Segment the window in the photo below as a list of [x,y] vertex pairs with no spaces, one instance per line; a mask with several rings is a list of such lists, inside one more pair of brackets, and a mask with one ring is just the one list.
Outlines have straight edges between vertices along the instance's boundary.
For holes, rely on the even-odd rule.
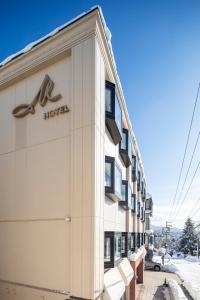
[[132,155],[132,179],[134,183],[137,179],[137,160],[135,155]]
[[141,185],[141,192],[143,195],[144,191],[144,182],[142,180]]
[[137,218],[140,218],[141,210],[140,212],[140,207],[141,205],[139,200],[137,203]]
[[141,234],[139,233],[137,233],[137,248],[140,248],[141,244]]
[[131,209],[133,213],[136,213],[136,194],[132,194],[132,198],[131,196],[132,202],[132,206],[131,204],[132,208]]
[[119,146],[119,152],[121,157],[123,161],[125,166],[128,167],[131,165],[132,158],[131,145],[130,139],[129,137],[128,130],[124,128],[122,130],[122,139]]
[[142,206],[141,209],[141,213],[140,218],[143,222],[144,216],[144,210]]
[[105,192],[108,197],[115,201],[121,199],[122,189],[122,184],[121,186],[122,180],[122,174],[121,170],[115,161],[115,158],[107,156],[105,158]]
[[149,198],[145,199],[145,208],[146,212],[151,214],[152,215],[153,208],[153,204],[152,197],[147,197]]
[[105,234],[104,239],[104,267],[107,268],[113,268],[121,259],[121,233],[117,232],[106,231],[104,234]]
[[131,233],[125,232],[124,233],[123,231],[122,236],[121,251],[122,257],[130,257],[131,253],[132,253],[131,248]]
[[139,170],[138,169],[138,173],[137,184],[137,191],[140,191],[141,189],[141,174]]
[[146,200],[146,188],[144,186],[143,195],[142,196],[143,200]]
[[105,186],[110,187],[112,187],[113,177],[112,163],[107,161],[105,163]]
[[122,181],[122,199],[123,200],[119,201],[119,205],[125,208],[126,209],[130,209],[128,208],[132,209],[132,193],[131,188],[128,182],[129,181],[123,180]]
[[121,248],[122,257],[126,257],[126,238],[125,233],[122,233]]
[[116,145],[121,141],[122,135],[121,137],[122,125],[122,114],[120,106],[115,90],[115,84],[114,84],[110,82],[106,81],[105,101],[106,124],[109,132],[112,138],[115,145]]
[[104,261],[106,262],[110,262],[111,260],[111,237],[105,237],[104,250]]
[[131,234],[131,249],[132,253],[135,252],[137,245],[137,233],[133,232]]

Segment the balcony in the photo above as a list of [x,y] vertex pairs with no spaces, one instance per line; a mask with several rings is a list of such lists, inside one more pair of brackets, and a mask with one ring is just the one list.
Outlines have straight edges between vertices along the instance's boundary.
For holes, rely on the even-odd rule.
[[129,258],[132,253],[131,246],[132,240],[131,242],[132,237],[131,233],[125,232],[123,232],[122,235],[121,250],[122,257],[127,257]]
[[132,153],[130,140],[128,132],[128,130],[124,128],[122,130],[122,140],[120,142],[119,148],[119,152],[125,166],[128,167],[131,165],[132,159]]
[[104,267],[105,269],[110,268],[114,268],[121,259],[122,255],[121,254],[121,236],[122,236],[120,232],[108,231],[107,230],[104,234]]
[[106,81],[105,94],[105,111],[106,125],[114,143],[116,145],[121,141],[122,137],[122,114],[118,99],[116,95],[115,86],[116,85],[108,81]]
[[133,201],[132,196],[132,191],[130,185],[127,180],[122,180],[122,198],[119,202],[119,205],[126,209],[134,209],[132,199]]
[[132,155],[132,180],[133,182],[137,181],[137,160],[135,155]]
[[122,198],[122,172],[119,166],[116,164],[115,159],[114,157],[105,156],[105,193],[108,197],[114,201],[121,200]]

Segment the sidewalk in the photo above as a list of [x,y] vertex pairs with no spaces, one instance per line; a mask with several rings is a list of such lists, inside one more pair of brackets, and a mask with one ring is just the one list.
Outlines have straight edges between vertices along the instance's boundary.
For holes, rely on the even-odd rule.
[[136,299],[139,300],[170,300],[168,289],[163,287],[163,283],[165,278],[168,280],[171,279],[175,279],[180,284],[180,280],[176,274],[163,272],[148,271],[144,271],[144,284],[138,284],[136,293],[137,293]]

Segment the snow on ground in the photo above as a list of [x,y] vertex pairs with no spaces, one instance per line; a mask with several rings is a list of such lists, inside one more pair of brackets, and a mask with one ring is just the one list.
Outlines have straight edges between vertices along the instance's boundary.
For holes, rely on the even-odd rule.
[[172,293],[174,299],[181,300],[185,300],[187,299],[178,283],[177,282],[176,280],[170,279],[169,281],[169,285],[171,289],[171,293]]
[[[181,279],[183,280],[183,284],[190,294],[194,300],[200,300],[200,260],[196,257],[189,256],[185,258],[166,258],[165,257],[165,262],[163,268],[164,271],[168,272],[172,272],[178,274]],[[154,256],[153,260],[156,262],[161,262],[162,261],[160,256]]]

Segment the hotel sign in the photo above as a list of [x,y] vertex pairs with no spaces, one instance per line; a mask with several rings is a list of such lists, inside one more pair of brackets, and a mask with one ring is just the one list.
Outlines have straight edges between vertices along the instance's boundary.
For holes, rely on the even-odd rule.
[[[30,104],[22,104],[16,107],[12,112],[13,116],[17,118],[21,118],[24,117],[29,114],[34,114],[35,112],[35,107],[38,103],[43,107],[47,104],[48,100],[50,102],[55,102],[61,99],[61,94],[60,94],[53,96],[51,94],[54,87],[54,83],[47,74],[45,77],[39,89],[39,90],[33,100]],[[51,111],[44,114],[44,119],[47,119],[63,113],[69,112],[68,106],[64,105]]]

